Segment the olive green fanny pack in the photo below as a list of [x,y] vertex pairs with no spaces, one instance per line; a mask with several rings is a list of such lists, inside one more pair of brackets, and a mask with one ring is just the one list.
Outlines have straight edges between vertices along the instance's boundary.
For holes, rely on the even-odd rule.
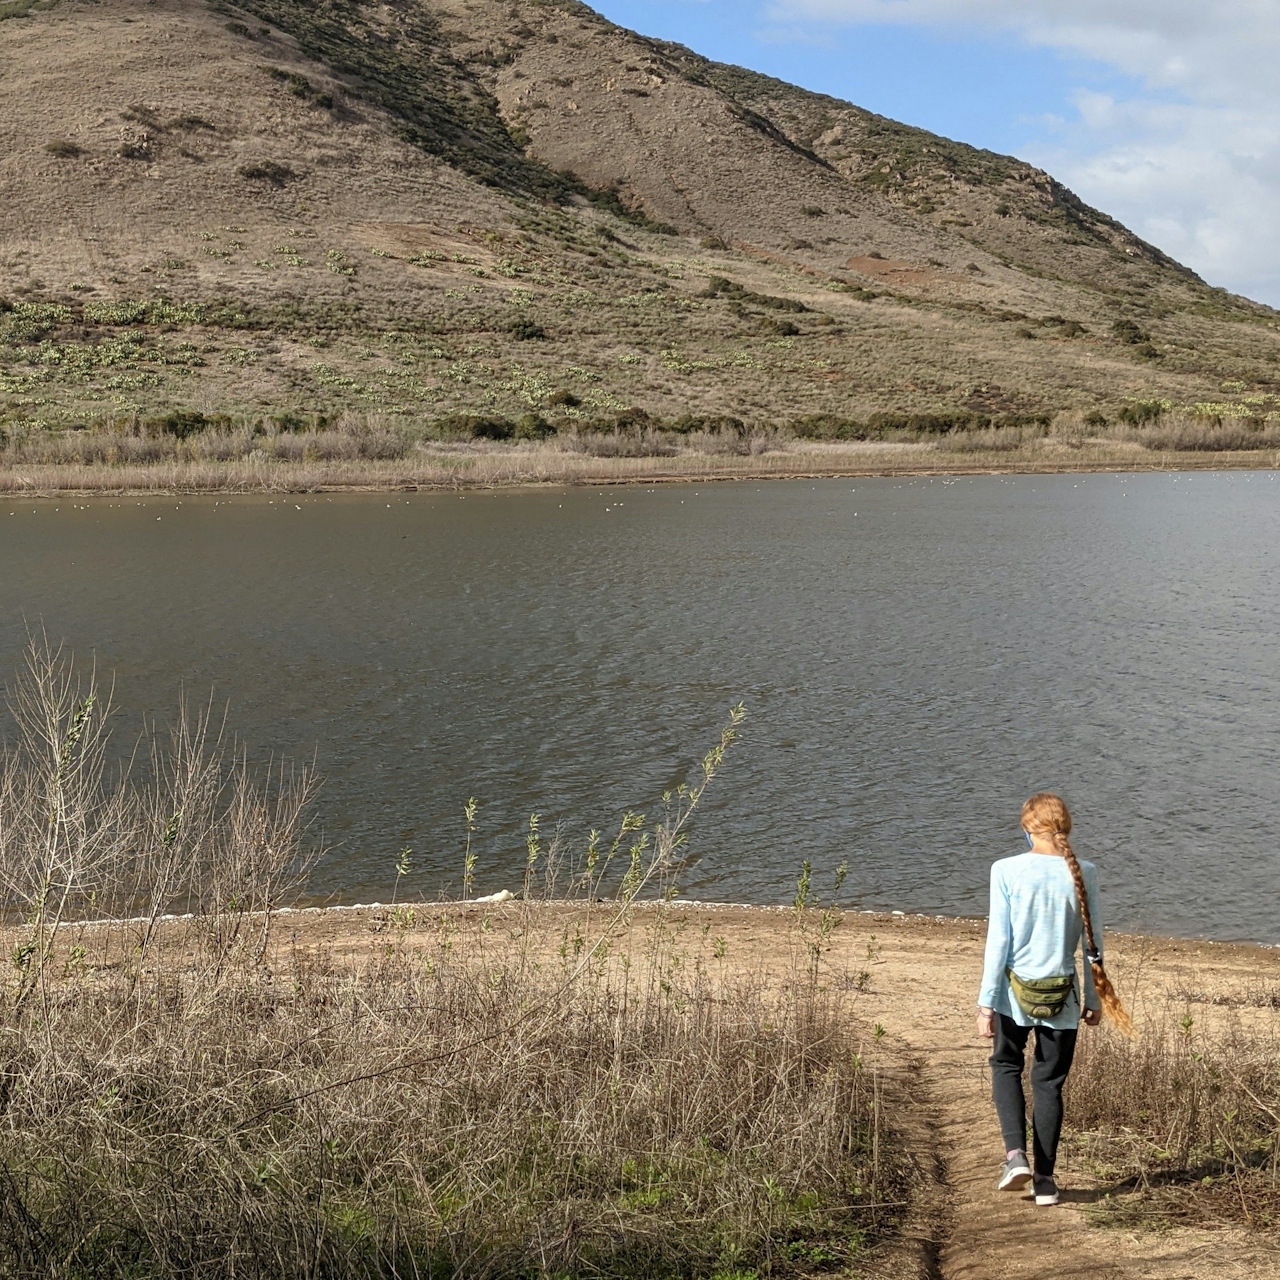
[[1076,977],[1074,973],[1035,979],[1022,979],[1010,968],[1005,971],[1020,1009],[1027,1017],[1037,1020],[1050,1020],[1062,1013],[1075,986]]

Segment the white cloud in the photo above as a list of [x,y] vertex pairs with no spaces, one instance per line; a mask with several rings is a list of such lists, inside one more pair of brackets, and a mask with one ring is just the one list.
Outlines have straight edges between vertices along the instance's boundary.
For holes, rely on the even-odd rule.
[[1090,202],[1116,216],[1213,282],[1280,305],[1280,74],[1280,4],[1275,0],[1075,0],[1065,5],[1059,0],[774,0],[773,14],[790,22],[910,24],[965,35],[1011,34],[1029,44],[1083,56],[1119,70],[1142,86],[1132,98],[1120,99],[1080,89],[1076,97],[1077,121],[1047,123],[1043,137],[1024,157],[1048,169]]

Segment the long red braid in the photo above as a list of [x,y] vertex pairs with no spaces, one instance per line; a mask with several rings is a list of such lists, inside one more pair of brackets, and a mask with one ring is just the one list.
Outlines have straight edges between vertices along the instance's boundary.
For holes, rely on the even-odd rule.
[[1095,936],[1087,892],[1081,867],[1068,839],[1072,826],[1071,818],[1064,801],[1052,793],[1042,792],[1032,796],[1022,807],[1021,824],[1027,832],[1047,838],[1066,863],[1075,886],[1084,932],[1087,957],[1096,990],[1107,1018],[1126,1035],[1133,1035],[1133,1024],[1105,970]]

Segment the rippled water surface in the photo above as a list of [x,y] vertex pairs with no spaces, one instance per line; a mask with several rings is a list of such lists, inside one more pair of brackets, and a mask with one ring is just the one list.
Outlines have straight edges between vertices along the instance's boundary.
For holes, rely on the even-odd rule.
[[433,894],[460,877],[463,801],[480,798],[479,891],[519,886],[523,821],[534,808],[574,839],[633,805],[653,814],[660,794],[712,740],[731,702],[746,700],[751,717],[695,833],[700,859],[684,883],[692,897],[784,902],[803,858],[826,870],[849,858],[851,898],[866,906],[983,914],[987,863],[1019,848],[1018,805],[1034,788],[1060,788],[1074,808],[1079,850],[1101,864],[1107,922],[1176,933],[1280,941],[1280,819],[1275,800],[1280,721],[1280,484],[1271,473],[1117,476],[837,481],[477,494],[10,503],[0,506],[0,672],[16,667],[28,625],[38,625],[116,674],[123,743],[145,713],[169,716],[181,688],[230,700],[232,723],[256,754],[315,755],[327,780],[318,816],[332,850],[317,887],[353,900],[385,892],[403,844],[416,851],[408,892]]

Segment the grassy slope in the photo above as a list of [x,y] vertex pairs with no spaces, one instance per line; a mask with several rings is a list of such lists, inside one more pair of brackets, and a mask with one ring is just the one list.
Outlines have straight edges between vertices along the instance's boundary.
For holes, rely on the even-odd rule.
[[[241,418],[280,413],[370,416],[423,426],[454,412],[541,413],[559,425],[607,420],[635,405],[661,417],[732,414],[754,424],[825,413],[858,418],[886,410],[1045,414],[1151,398],[1262,415],[1274,407],[1280,357],[1276,313],[1211,289],[1035,170],[623,31],[574,3],[306,4],[267,0],[217,12],[201,2],[63,1],[0,24],[9,73],[0,83],[5,160],[0,163],[0,294],[14,309],[0,316],[0,418],[9,434],[194,408]],[[1145,338],[1123,342],[1112,328],[1126,320]],[[712,275],[744,286],[707,296]],[[768,299],[786,298],[808,310],[783,312]]]

